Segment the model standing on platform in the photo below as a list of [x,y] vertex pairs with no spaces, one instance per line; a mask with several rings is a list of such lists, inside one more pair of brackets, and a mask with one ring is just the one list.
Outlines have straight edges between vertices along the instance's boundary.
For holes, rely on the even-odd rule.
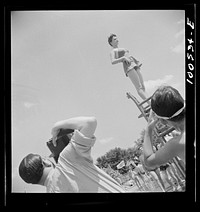
[[123,65],[124,71],[126,76],[130,78],[130,79],[134,85],[140,97],[144,100],[148,99],[147,98],[145,91],[145,88],[143,78],[141,74],[140,69],[142,64],[132,56],[130,55],[128,50],[124,48],[119,48],[118,45],[119,42],[117,37],[115,34],[111,34],[108,38],[108,42],[112,47],[113,48],[111,51],[110,55],[111,59],[111,62],[114,66],[114,64],[123,63]]

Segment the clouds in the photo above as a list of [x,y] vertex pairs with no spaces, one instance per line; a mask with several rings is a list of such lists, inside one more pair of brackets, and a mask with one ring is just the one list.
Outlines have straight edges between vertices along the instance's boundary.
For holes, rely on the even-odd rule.
[[[171,47],[172,52],[180,54],[184,54],[185,52],[185,28],[183,28],[180,30],[174,35],[175,39],[175,41],[178,43],[173,47]],[[176,23],[179,24],[177,25],[184,24],[184,20],[182,20]]]
[[157,88],[158,87],[161,85],[169,83],[173,78],[173,75],[167,75],[163,77],[164,78],[153,80],[149,80],[144,82],[146,89],[148,93],[153,93]]
[[180,82],[174,82],[173,79],[174,81],[174,76],[172,75],[165,75],[164,77],[159,79],[153,80],[149,80],[144,82],[146,88],[146,92],[147,91],[149,95],[152,95],[153,93],[159,86],[164,85],[170,85],[175,88],[178,89],[180,89],[178,88],[182,85],[181,84]]
[[184,39],[181,43],[176,46],[170,49],[175,53],[182,54],[184,54],[185,50],[185,46]]
[[99,143],[104,144],[110,143],[114,138],[112,137],[109,137],[105,138],[101,139],[100,138]]
[[[144,127],[145,119],[138,119],[138,110],[126,97],[126,92],[130,91],[138,98],[137,92],[131,82],[124,75],[122,65],[111,66],[109,57],[110,47],[107,42],[107,36],[111,32],[116,32],[124,43],[122,47],[130,48],[130,50],[139,60],[144,61],[144,78],[147,92],[152,93],[160,85],[166,83],[179,86],[184,90],[183,72],[184,68],[184,54],[179,54],[183,51],[184,29],[184,13],[175,11],[146,11],[114,12],[110,11],[76,12],[48,12],[17,12],[12,18],[12,42],[13,46],[12,73],[12,97],[13,131],[12,140],[13,160],[16,164],[19,159],[24,156],[24,152],[28,152],[32,149],[38,150],[43,155],[49,154],[44,142],[41,149],[41,140],[48,138],[49,134],[49,129],[54,121],[74,116],[87,115],[95,115],[98,119],[97,141],[92,149],[93,158],[96,159],[114,147],[127,148],[140,136],[140,132]],[[23,190],[22,180],[14,176],[14,191]],[[37,189],[33,186],[30,191]]]
[[181,38],[181,42],[178,43],[175,47],[171,47],[172,52],[180,54],[184,54],[185,52],[185,29],[182,30],[175,34],[175,38],[177,39]]
[[34,106],[38,105],[38,103],[26,102],[24,102],[25,109],[26,108],[28,109]]

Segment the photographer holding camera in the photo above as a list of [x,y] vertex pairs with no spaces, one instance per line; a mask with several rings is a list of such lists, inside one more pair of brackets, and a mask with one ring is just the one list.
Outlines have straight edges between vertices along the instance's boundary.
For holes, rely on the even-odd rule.
[[37,154],[28,154],[21,162],[19,168],[19,174],[22,179],[27,183],[38,184],[46,187],[48,193],[84,193],[88,192],[95,193],[120,193],[124,192],[124,190],[117,181],[116,181],[102,170],[95,165],[91,156],[91,149],[95,142],[97,137],[93,136],[97,126],[97,122],[95,117],[75,117],[55,123],[52,129],[52,141],[55,147],[56,145],[57,137],[61,129],[70,129],[74,130],[73,136],[68,144],[61,152],[59,156],[56,165],[49,160],[44,158]]

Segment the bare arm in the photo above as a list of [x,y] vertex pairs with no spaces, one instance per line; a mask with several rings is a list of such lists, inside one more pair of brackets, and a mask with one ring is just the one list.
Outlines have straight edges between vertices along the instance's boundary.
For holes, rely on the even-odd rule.
[[143,146],[143,150],[144,158],[143,156],[144,164],[147,168],[154,168],[158,167],[163,164],[167,163],[168,161],[176,156],[181,153],[182,150],[183,152],[184,145],[179,142],[181,138],[182,135],[175,137],[171,139],[162,147],[157,151],[154,154],[151,140],[151,136],[153,124],[156,122],[154,121],[155,122],[147,126],[145,133],[144,141]]
[[72,118],[65,120],[59,121],[55,123],[52,129],[53,142],[54,144],[56,143],[55,141],[58,133],[60,129],[71,129],[78,130],[85,136],[90,138],[94,136],[94,133],[96,129],[97,125],[97,121],[95,117],[74,117],[76,118]]
[[115,53],[113,49],[110,54],[111,61],[112,65],[123,62],[124,61],[130,62],[130,59],[125,56],[121,57],[116,59],[115,57]]
[[180,136],[173,138],[170,140],[162,147],[157,151],[154,153],[146,157],[146,159],[144,156],[145,165],[148,167],[157,167],[161,165],[166,163],[173,158],[179,155],[180,152],[184,150],[184,145],[179,143],[180,139]]
[[155,152],[153,150],[152,139],[151,141],[152,136],[152,132],[155,126],[158,121],[158,120],[155,116],[153,111],[151,109],[150,114],[150,115],[148,119],[148,124],[145,130],[144,140],[143,147],[143,151],[145,159],[150,155],[151,155]]
[[140,62],[135,58],[132,56],[129,57],[134,61],[134,63],[138,64],[136,63]]

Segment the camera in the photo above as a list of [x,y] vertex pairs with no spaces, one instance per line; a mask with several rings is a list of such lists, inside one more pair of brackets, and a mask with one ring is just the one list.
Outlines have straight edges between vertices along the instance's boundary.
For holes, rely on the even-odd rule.
[[48,141],[46,142],[47,146],[51,152],[50,158],[52,156],[57,164],[58,160],[60,153],[68,144],[71,139],[71,138],[73,135],[74,130],[70,129],[60,129],[60,130],[57,136],[56,142],[56,146],[53,145],[53,141],[52,138]]

